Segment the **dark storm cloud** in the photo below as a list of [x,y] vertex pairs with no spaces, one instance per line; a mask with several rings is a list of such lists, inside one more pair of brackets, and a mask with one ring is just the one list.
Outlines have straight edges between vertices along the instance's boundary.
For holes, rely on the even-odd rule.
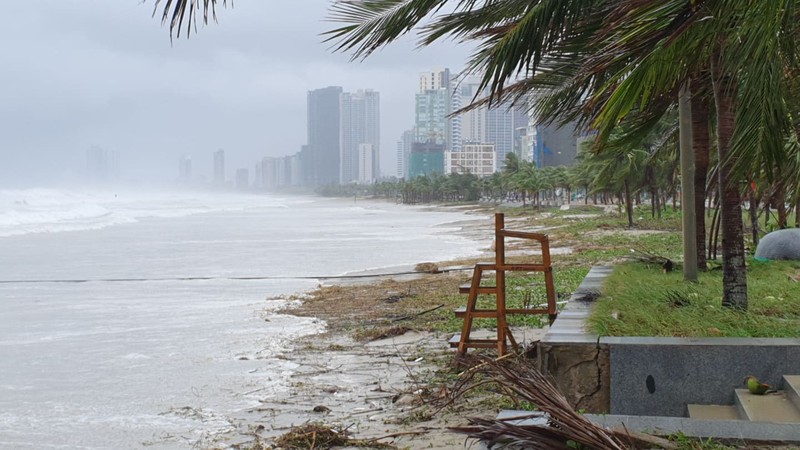
[[199,33],[170,42],[168,30],[152,17],[153,3],[134,0],[95,1],[83,0],[41,0],[13,3],[5,8],[6,23],[0,30],[0,53],[4,68],[0,73],[0,120],[4,127],[0,137],[0,185],[39,183],[71,176],[83,169],[85,150],[94,144],[121,152],[124,172],[128,177],[169,179],[175,176],[178,155],[192,154],[198,172],[209,171],[212,151],[225,147],[232,167],[248,167],[260,156],[278,156],[296,152],[306,139],[306,91],[337,84],[348,90],[371,88],[381,92],[383,165],[393,162],[394,144],[401,132],[413,123],[413,99],[419,72],[444,65],[456,70],[462,66],[469,49],[447,45],[417,51],[411,37],[361,62],[349,62],[349,55],[331,53],[319,34],[335,25],[324,20],[329,0],[238,0],[234,9],[219,9],[219,23],[200,27]]

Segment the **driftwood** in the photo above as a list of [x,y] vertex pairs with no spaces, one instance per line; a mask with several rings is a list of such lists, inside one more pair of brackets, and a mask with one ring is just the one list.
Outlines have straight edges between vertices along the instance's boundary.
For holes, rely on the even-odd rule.
[[423,315],[437,310],[445,306],[444,304],[441,304],[437,306],[436,307],[413,314],[394,319],[391,321],[392,323],[411,319],[418,317]]

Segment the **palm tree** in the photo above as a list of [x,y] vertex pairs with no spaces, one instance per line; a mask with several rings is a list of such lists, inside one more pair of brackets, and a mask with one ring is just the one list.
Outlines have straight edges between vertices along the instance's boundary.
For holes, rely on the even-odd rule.
[[[774,168],[784,161],[786,136],[796,136],[786,100],[790,76],[799,70],[796,22],[800,14],[800,4],[789,0],[746,2],[735,0],[489,0],[338,0],[332,5],[330,19],[344,24],[326,34],[335,49],[363,58],[419,26],[422,46],[447,37],[478,44],[466,70],[481,74],[481,88],[489,88],[489,95],[471,106],[510,99],[520,101],[533,91],[550,87],[554,94],[540,97],[533,110],[558,111],[560,120],[581,119],[583,124],[593,119],[601,141],[608,138],[614,127],[635,108],[657,117],[655,105],[675,103],[678,88],[709,67],[716,115],[718,169],[723,225],[723,305],[743,309],[747,308],[746,275],[741,208],[742,201],[740,180],[756,166],[762,168],[767,177],[774,176]],[[164,19],[173,31],[191,27],[191,19],[202,6],[204,22],[213,15],[216,0],[165,0]]]
[[622,0],[609,17],[605,54],[592,64],[596,70],[604,70],[610,63],[625,57],[629,68],[609,78],[617,84],[605,88],[606,116],[599,118],[609,127],[636,104],[647,104],[680,86],[695,69],[710,67],[717,122],[718,173],[721,198],[723,230],[723,305],[743,309],[747,308],[747,289],[741,213],[743,173],[751,172],[754,162],[766,168],[767,176],[772,175],[783,159],[785,138],[792,133],[786,105],[787,75],[799,64],[796,52],[798,5],[791,1],[761,2],[706,1],[702,2]]

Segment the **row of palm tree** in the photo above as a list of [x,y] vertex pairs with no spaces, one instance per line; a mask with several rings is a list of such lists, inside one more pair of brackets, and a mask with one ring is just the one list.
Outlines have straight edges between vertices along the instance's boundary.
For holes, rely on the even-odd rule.
[[[466,70],[479,74],[490,93],[485,99],[476,99],[472,106],[508,101],[525,102],[533,95],[532,110],[538,117],[563,123],[573,121],[597,131],[594,149],[602,152],[614,138],[614,133],[622,133],[619,142],[634,142],[649,134],[666,112],[677,108],[680,91],[685,94],[681,109],[692,116],[684,122],[683,135],[694,137],[680,150],[693,156],[682,174],[691,179],[692,158],[698,179],[707,176],[702,163],[708,160],[709,142],[705,135],[711,130],[716,138],[716,172],[722,232],[723,306],[747,309],[747,287],[742,212],[744,181],[758,173],[771,182],[797,150],[798,103],[793,101],[794,76],[800,69],[797,40],[800,6],[797,1],[679,0],[448,0],[340,0],[335,3],[330,17],[344,24],[328,33],[341,51],[351,52],[355,58],[365,57],[418,26],[423,46],[446,37],[474,43],[477,48]],[[694,189],[704,200],[706,183],[695,182]],[[685,201],[695,192],[684,192]],[[706,214],[695,214],[699,222]]]
[[[662,189],[660,180],[641,164],[654,154],[644,148],[648,136],[665,135],[656,131],[667,115],[681,110],[683,169],[684,205],[695,205],[696,232],[685,231],[684,240],[696,240],[699,270],[706,264],[699,258],[705,237],[705,209],[708,187],[713,185],[722,228],[723,305],[746,310],[748,302],[742,214],[743,199],[768,195],[777,208],[797,203],[800,129],[800,57],[800,2],[789,0],[755,1],[727,0],[427,0],[333,0],[329,19],[342,24],[326,34],[336,51],[349,52],[355,60],[366,57],[415,29],[423,46],[446,38],[473,44],[475,49],[463,72],[478,75],[489,94],[472,102],[466,109],[510,101],[531,106],[531,112],[543,122],[572,123],[596,131],[592,148],[612,167],[628,167],[628,171],[610,169],[595,176],[615,183],[629,205],[636,185],[649,181],[652,189]],[[179,32],[198,9],[212,13],[216,0],[166,0],[163,19]],[[517,188],[525,192],[540,192],[532,169],[520,165]],[[677,164],[678,157],[665,159],[666,166]]]

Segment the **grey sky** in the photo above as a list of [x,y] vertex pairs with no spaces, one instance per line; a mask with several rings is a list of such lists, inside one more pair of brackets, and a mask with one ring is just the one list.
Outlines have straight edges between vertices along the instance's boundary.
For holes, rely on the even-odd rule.
[[179,155],[191,154],[196,174],[210,174],[213,150],[225,148],[229,175],[238,167],[250,167],[261,156],[279,156],[297,152],[306,139],[306,91],[337,84],[350,91],[368,87],[380,91],[382,122],[382,170],[391,174],[396,140],[413,122],[413,105],[419,73],[438,66],[460,71],[470,49],[449,43],[415,51],[414,38],[407,38],[360,63],[349,62],[349,55],[331,53],[318,34],[335,25],[323,20],[331,0],[236,0],[234,8],[218,10],[219,23],[201,27],[199,33],[170,43],[168,32],[152,14],[153,0],[30,0],[4,5],[4,26],[0,28],[0,157],[0,186],[30,186],[68,179],[84,169],[86,149],[94,145],[120,152],[124,178],[166,180],[176,178]]

